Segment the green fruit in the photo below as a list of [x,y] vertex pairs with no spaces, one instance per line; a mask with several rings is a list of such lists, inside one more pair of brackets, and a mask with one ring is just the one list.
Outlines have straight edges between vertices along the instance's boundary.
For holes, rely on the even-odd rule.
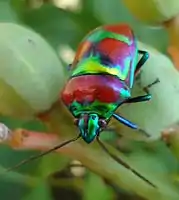
[[176,16],[179,12],[179,1],[177,0],[135,0],[123,0],[124,2],[124,3],[134,16],[145,23],[154,25],[155,24],[159,24],[172,18]]
[[0,23],[0,31],[1,35],[0,40],[0,114],[5,115],[11,116],[15,117],[26,118],[30,117],[35,114],[46,110],[50,108],[53,103],[57,100],[59,93],[64,81],[64,74],[62,65],[54,51],[46,41],[39,35],[31,30],[19,25],[11,23]]

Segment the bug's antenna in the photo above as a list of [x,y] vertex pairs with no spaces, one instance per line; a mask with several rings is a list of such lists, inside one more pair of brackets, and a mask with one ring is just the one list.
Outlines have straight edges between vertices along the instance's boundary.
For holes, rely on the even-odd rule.
[[80,133],[78,136],[74,138],[64,142],[46,151],[30,157],[27,159],[22,161],[16,165],[12,167],[6,169],[5,172],[8,172],[13,170],[25,164],[29,163],[29,162],[37,159],[50,153],[65,146],[70,143],[77,141],[81,136]]
[[110,155],[113,159],[124,167],[131,171],[132,172],[144,181],[150,185],[155,188],[157,188],[157,187],[143,176],[136,171],[128,165],[128,164],[118,157],[111,153],[100,139],[99,135],[98,134],[97,139],[96,137],[98,143],[106,153]]

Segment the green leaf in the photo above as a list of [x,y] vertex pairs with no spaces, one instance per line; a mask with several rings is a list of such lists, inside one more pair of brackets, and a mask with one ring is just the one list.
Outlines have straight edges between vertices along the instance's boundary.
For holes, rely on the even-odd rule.
[[27,191],[29,190],[29,186],[31,186],[36,183],[38,182],[38,178],[37,180],[36,178],[24,175],[14,172],[5,172],[5,170],[1,165],[0,168],[0,178],[1,176],[0,183],[0,191],[1,199],[11,199],[13,195],[13,200],[17,200],[22,199],[22,198]]
[[0,193],[1,199],[5,200],[8,199],[18,200],[22,199],[25,193],[26,192],[28,191],[26,187],[24,187],[26,186],[18,183],[12,183],[3,181],[2,183],[0,180]]
[[100,21],[94,16],[93,15],[92,11],[86,10],[82,10],[82,12],[78,13],[74,13],[70,11],[64,10],[56,7],[51,4],[46,3],[38,9],[31,10],[26,8],[22,6],[20,8],[16,6],[14,8],[18,14],[22,22],[27,25],[31,27],[36,31],[45,37],[55,49],[57,49],[59,45],[66,44],[70,45],[74,48],[76,48],[78,44],[87,33],[87,32],[96,27],[100,25]]
[[106,185],[105,184],[101,178],[93,173],[89,173],[87,178],[86,181],[84,188],[84,193],[83,200],[92,200],[96,199],[100,200],[111,200],[113,196],[113,192],[111,188],[110,188]]
[[13,10],[10,5],[10,0],[0,0],[0,22],[18,22],[18,18],[16,14]]
[[42,35],[49,41],[51,45],[57,49],[59,45],[64,44],[69,44],[73,43],[76,38],[80,33],[81,35],[82,27],[80,28],[77,23],[76,25],[74,18],[75,16],[76,15],[72,13],[61,9],[54,6],[50,4],[44,4],[41,8],[33,10],[25,9],[26,8],[16,10],[22,22],[27,25],[34,29],[34,30]]
[[52,200],[51,190],[50,189],[48,184],[46,183],[48,182],[43,181],[39,183],[40,184],[34,186],[33,189],[29,192],[28,193],[22,200]]
[[45,156],[42,158],[38,158],[40,159],[40,163],[36,171],[36,174],[39,176],[46,177],[53,173],[57,172],[55,171],[59,171],[61,170],[65,167],[69,160],[68,158],[59,154],[51,153],[53,154]]

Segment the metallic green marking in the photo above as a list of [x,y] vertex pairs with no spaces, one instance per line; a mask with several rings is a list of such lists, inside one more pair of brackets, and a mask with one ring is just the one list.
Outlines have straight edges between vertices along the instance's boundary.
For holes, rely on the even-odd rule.
[[96,43],[108,38],[111,39],[115,39],[119,41],[123,42],[130,46],[132,43],[132,42],[129,38],[125,36],[120,34],[107,31],[103,29],[101,29],[97,30],[96,32],[94,32],[85,39],[93,43]]
[[76,108],[73,112],[72,110],[73,115],[76,117],[81,114],[84,113],[95,113],[99,115],[101,117],[106,118],[104,119],[109,119],[112,115],[113,111],[117,108],[118,104],[119,103],[103,103],[96,100],[96,101],[93,102],[88,104],[89,105],[83,105],[80,103],[74,101],[71,105],[72,106]]
[[87,113],[91,113],[95,111],[95,113],[102,117],[106,118],[110,118],[112,114],[112,111],[116,109],[117,104],[111,103],[112,104],[106,103],[102,103],[96,100],[97,101],[93,101],[95,102],[88,104],[90,105],[83,105],[77,102],[73,102],[72,105],[72,106],[78,108],[72,113],[76,116],[77,116],[82,113],[84,112]]

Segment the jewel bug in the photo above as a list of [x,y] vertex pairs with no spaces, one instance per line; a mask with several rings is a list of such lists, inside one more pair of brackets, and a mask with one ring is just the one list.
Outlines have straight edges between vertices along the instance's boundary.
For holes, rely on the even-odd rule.
[[[133,88],[134,80],[136,76],[149,57],[149,53],[146,51],[138,49],[136,39],[132,30],[128,24],[115,24],[113,25],[107,25],[101,26],[91,31],[82,41],[79,46],[75,57],[72,63],[68,67],[70,72],[70,76],[61,93],[61,98],[63,102],[75,119],[74,121],[79,130],[79,135],[75,138],[65,142],[45,152],[29,159],[32,160],[49,153],[81,138],[87,143],[91,143],[95,138],[101,147],[113,158],[119,163],[145,181],[154,187],[156,186],[137,172],[121,159],[112,154],[101,141],[99,137],[101,132],[106,129],[108,124],[112,117],[121,123],[131,128],[143,132],[146,136],[150,136],[138,126],[114,112],[122,105],[127,104],[148,101],[152,98],[145,87],[146,94],[142,96],[131,97],[131,89]],[[156,81],[150,84],[150,88],[154,84],[159,81]],[[139,54],[142,57],[139,59]]]

